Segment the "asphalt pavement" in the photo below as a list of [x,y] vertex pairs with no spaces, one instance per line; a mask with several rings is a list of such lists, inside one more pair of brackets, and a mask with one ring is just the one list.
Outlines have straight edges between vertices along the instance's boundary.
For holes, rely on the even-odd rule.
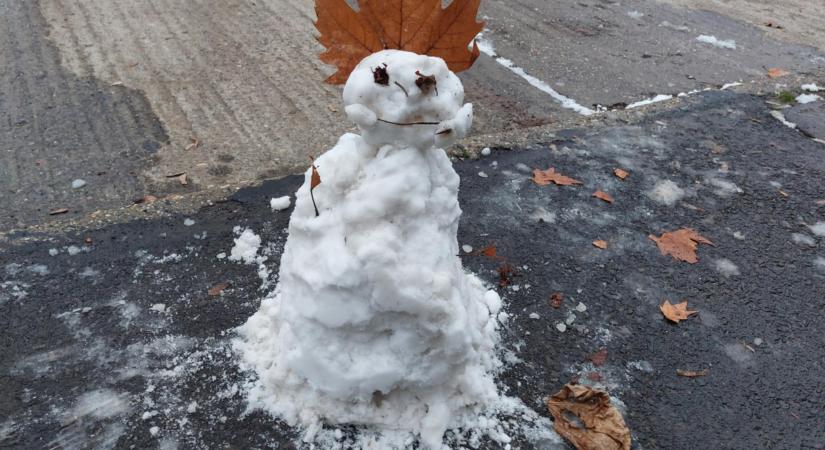
[[[722,91],[691,96],[673,108],[650,114],[636,122],[560,130],[525,148],[494,148],[491,156],[454,162],[462,178],[460,244],[481,248],[492,244],[516,270],[508,286],[498,288],[512,317],[504,329],[502,350],[515,355],[498,380],[504,390],[546,416],[542,400],[572,380],[604,387],[619,400],[637,449],[686,449],[823,448],[825,404],[823,329],[825,325],[825,224],[825,202],[823,145],[774,119],[765,97]],[[296,431],[258,411],[246,415],[243,388],[250,375],[239,371],[229,343],[234,329],[255,312],[264,293],[275,281],[290,211],[271,212],[268,199],[294,193],[303,177],[293,176],[247,188],[197,211],[67,232],[18,231],[0,249],[0,418],[0,446],[15,448],[295,448]],[[697,265],[662,256],[648,236],[690,226],[714,243],[699,247]],[[262,235],[270,276],[261,279],[258,267],[226,260],[237,225]],[[582,181],[582,187],[538,186],[530,180],[531,170],[551,168]],[[464,265],[492,286],[498,285],[500,262],[463,253]],[[658,307],[665,299],[688,302],[700,314],[677,325],[664,320]],[[566,448],[517,436],[514,448]],[[591,196],[598,188],[614,196],[612,205]],[[595,366],[590,355],[606,348],[607,362]],[[676,369],[708,372],[700,378],[679,377]],[[564,295],[558,310],[548,300],[554,292]],[[617,166],[631,173],[623,182],[612,173]],[[230,285],[215,296],[207,290],[227,281]],[[591,245],[597,238],[608,242],[606,251]],[[481,448],[498,448],[488,441]]]

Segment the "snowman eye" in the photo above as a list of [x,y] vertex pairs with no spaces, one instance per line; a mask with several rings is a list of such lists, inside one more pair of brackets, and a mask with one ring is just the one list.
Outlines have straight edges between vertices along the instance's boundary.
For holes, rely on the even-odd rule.
[[434,90],[437,97],[438,95],[437,83],[435,75],[423,75],[420,71],[416,71],[416,74],[418,77],[415,82],[417,86],[424,94],[428,94],[430,91]]
[[383,66],[376,67],[373,71],[374,81],[377,84],[385,86],[389,86],[389,75],[387,71],[387,65],[383,63]]

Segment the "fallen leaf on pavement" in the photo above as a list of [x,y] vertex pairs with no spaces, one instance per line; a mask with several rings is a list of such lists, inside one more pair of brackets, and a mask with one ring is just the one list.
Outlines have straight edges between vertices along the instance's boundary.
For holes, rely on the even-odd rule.
[[614,175],[622,180],[624,180],[629,176],[629,172],[626,171],[620,168],[615,168],[614,171]]
[[770,78],[778,78],[783,77],[789,74],[790,73],[785,70],[780,68],[771,68],[767,70],[767,76]]
[[57,209],[53,209],[49,211],[49,215],[57,215],[64,214],[69,212],[69,209],[65,208],[59,208]]
[[557,292],[557,293],[552,294],[550,298],[550,304],[553,308],[557,309],[561,307],[563,302],[563,296],[562,294]]
[[608,352],[606,348],[603,348],[593,354],[589,358],[594,365],[598,367],[603,365],[607,361]]
[[503,263],[497,270],[499,275],[499,287],[505,287],[511,284],[513,276],[515,276],[516,272],[515,268],[511,264],[507,263]]
[[332,84],[343,84],[359,62],[368,55],[386,49],[398,49],[442,58],[446,61],[450,70],[456,72],[468,69],[481,53],[474,39],[485,25],[475,20],[481,0],[454,0],[444,9],[440,0],[399,0],[389,1],[363,0],[358,2],[358,12],[349,6],[345,0],[317,0],[315,9],[317,18],[316,27],[320,33],[318,40],[327,50],[319,56],[323,62],[337,66],[338,71],[325,81]]
[[606,193],[600,190],[594,193],[593,196],[606,202],[612,204],[614,201],[613,197]]
[[187,174],[184,173],[179,176],[178,179],[181,185],[185,186],[189,184],[188,181]]
[[693,264],[699,261],[696,252],[698,244],[714,245],[711,241],[689,228],[685,228],[676,231],[663,233],[661,237],[657,237],[651,234],[649,238],[655,242],[663,256],[671,255],[673,258]]
[[691,378],[702,377],[706,375],[710,370],[706,369],[700,371],[696,371],[677,369],[676,371],[677,375],[684,377]]
[[548,399],[547,406],[554,419],[554,430],[580,450],[629,450],[631,445],[631,435],[622,416],[611,403],[607,392],[594,389],[588,386],[567,384],[557,393]]
[[606,241],[602,240],[594,240],[592,244],[596,247],[600,249],[606,249],[608,248],[608,244]]
[[474,254],[480,256],[484,256],[492,259],[496,259],[498,258],[497,254],[497,250],[495,246],[491,245],[489,246],[488,246],[478,250],[478,251],[474,252]]
[[687,310],[688,301],[685,301],[674,305],[669,302],[669,300],[666,300],[660,307],[662,314],[669,320],[675,323],[679,323],[681,320],[685,320],[699,311],[695,311]]
[[580,185],[582,182],[563,175],[555,171],[552,167],[544,171],[534,168],[532,180],[539,185],[548,185],[552,183],[561,186]]
[[194,138],[190,138],[190,142],[185,148],[186,151],[192,150],[198,147],[200,143],[198,139]]
[[228,282],[223,282],[218,284],[214,286],[208,290],[208,295],[211,296],[217,296],[221,294],[221,292],[228,288],[231,284],[231,282],[227,281]]

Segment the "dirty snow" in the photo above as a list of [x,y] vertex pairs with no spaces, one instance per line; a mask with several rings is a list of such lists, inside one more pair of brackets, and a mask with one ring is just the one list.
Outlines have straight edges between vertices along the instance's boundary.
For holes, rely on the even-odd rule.
[[824,90],[825,90],[825,88],[821,88],[814,83],[810,84],[805,84],[801,85],[801,89],[810,92],[818,92]]
[[792,233],[792,241],[797,244],[802,245],[808,246],[812,247],[816,245],[816,241],[811,237],[805,234],[801,233]]
[[807,104],[822,99],[819,95],[813,94],[800,94],[800,95],[796,97],[796,101],[801,104]]
[[648,197],[659,203],[669,206],[673,205],[682,199],[686,196],[686,192],[674,182],[670,180],[661,180],[647,193]]
[[817,256],[814,261],[814,266],[818,268],[820,270],[825,271],[825,257]]
[[717,259],[715,262],[715,266],[716,270],[726,277],[738,276],[740,273],[739,269],[736,264],[729,260],[730,259]]
[[183,223],[184,223],[184,226],[190,227],[194,225],[195,225],[196,222],[192,219],[190,218],[186,218]]
[[76,179],[72,182],[71,187],[74,189],[78,189],[83,187],[87,184],[85,180],[81,179]]
[[721,40],[716,37],[712,35],[700,35],[695,39],[700,42],[709,44],[719,48],[730,49],[736,49],[736,42],[733,40]]
[[665,94],[660,94],[650,98],[646,99],[629,104],[625,109],[632,109],[652,104],[673,99],[673,95]]
[[270,207],[272,211],[281,211],[285,210],[289,208],[291,204],[291,200],[289,196],[284,196],[277,198],[272,198],[270,201]]
[[787,120],[782,112],[777,110],[772,110],[770,113],[773,117],[780,121],[781,123],[790,128],[795,129],[797,128],[797,124],[794,123]]
[[489,156],[491,153],[491,149],[488,147],[486,147],[481,150],[481,155],[485,156]]
[[644,17],[645,14],[635,10],[633,11],[629,11],[627,14],[630,18],[638,20]]
[[721,197],[728,197],[735,194],[740,194],[744,191],[735,184],[729,181],[716,178],[713,178],[707,181],[716,188],[715,193]]

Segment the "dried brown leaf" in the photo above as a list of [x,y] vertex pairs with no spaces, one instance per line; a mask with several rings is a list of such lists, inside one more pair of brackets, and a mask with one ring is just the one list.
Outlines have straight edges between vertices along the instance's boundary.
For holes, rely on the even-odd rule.
[[57,215],[64,214],[69,212],[69,209],[67,208],[56,208],[58,209],[53,209],[49,211],[49,215]]
[[626,171],[620,168],[614,168],[614,175],[622,180],[624,180],[629,176],[629,172]]
[[[484,24],[475,20],[481,0],[453,0],[446,8],[442,8],[440,0],[360,0],[357,12],[343,0],[316,0],[317,29],[320,33],[319,41],[327,50],[319,56],[323,62],[337,66],[338,71],[326,80],[330,84],[343,84],[356,65],[365,57],[375,52],[386,49],[398,49],[443,58],[453,72],[467,70],[478,57],[480,52],[474,38],[483,28]],[[467,48],[472,41],[472,49]]]
[[226,289],[230,286],[231,286],[231,282],[228,281],[217,284],[208,290],[208,295],[213,297],[219,295]]
[[608,352],[606,348],[603,348],[588,357],[595,366],[602,366],[606,361],[608,356]]
[[700,371],[693,371],[689,370],[677,369],[676,371],[677,375],[684,377],[691,378],[702,377],[708,374],[709,370],[708,369],[704,369]]
[[510,264],[505,262],[501,264],[499,268],[497,269],[499,277],[499,287],[506,287],[512,283],[512,279],[516,274],[515,267]]
[[188,182],[188,178],[186,173],[182,173],[178,178],[179,181],[181,185],[185,186],[189,184]]
[[190,138],[190,142],[185,148],[186,151],[192,150],[196,148],[200,145],[200,141],[198,139],[194,138]]
[[608,248],[608,244],[606,241],[602,240],[596,240],[591,244],[596,247],[600,249],[606,249]]
[[[548,399],[547,406],[554,419],[554,429],[563,437],[569,441],[579,450],[630,450],[631,442],[631,435],[621,415],[611,403],[607,392],[594,389],[588,386],[568,384],[557,393]],[[573,415],[579,420],[571,420]]]
[[767,76],[772,79],[777,78],[783,77],[789,75],[789,72],[781,68],[771,68],[767,70]]
[[560,308],[562,306],[563,302],[563,296],[562,294],[557,292],[557,293],[552,294],[549,301],[551,306],[556,309]]
[[688,302],[684,301],[675,305],[671,304],[668,299],[660,306],[661,313],[669,320],[675,323],[679,323],[680,321],[685,320],[699,311],[687,310]]
[[580,185],[582,182],[556,172],[552,167],[544,171],[534,168],[532,180],[539,185],[548,185],[552,183],[561,186]]
[[613,197],[608,194],[607,193],[600,190],[599,190],[595,192],[594,191],[593,197],[595,197],[608,203],[612,204],[614,201]]
[[649,238],[655,242],[663,256],[671,255],[673,258],[693,264],[699,261],[696,252],[698,244],[714,245],[711,241],[689,228],[685,228],[670,232],[663,233],[661,237],[650,234]]

